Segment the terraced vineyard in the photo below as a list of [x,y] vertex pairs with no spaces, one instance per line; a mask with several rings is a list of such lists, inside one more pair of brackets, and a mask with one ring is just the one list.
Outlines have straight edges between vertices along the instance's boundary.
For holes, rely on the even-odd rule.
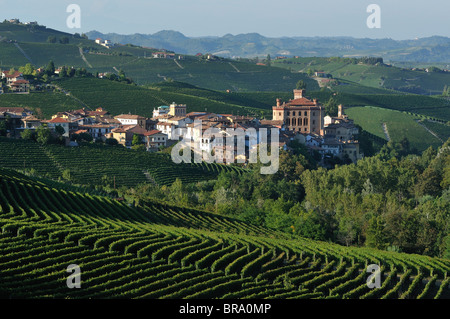
[[[0,169],[0,277],[0,298],[241,298],[245,299],[266,298],[449,298],[449,280],[450,260],[356,248],[350,248],[291,236],[214,214],[151,202],[136,207],[110,198],[58,189],[26,177],[13,171]],[[366,286],[366,266],[374,262],[383,268],[382,287],[371,290]],[[77,264],[81,270],[81,289],[69,289],[67,285],[67,266]]]
[[236,171],[239,175],[246,170],[236,166],[221,165],[216,163],[188,164],[184,163],[176,164],[171,160],[170,155],[145,152],[138,152],[120,147],[109,147],[102,145],[91,144],[74,148],[57,145],[48,145],[44,146],[31,141],[0,138],[0,167],[22,170],[35,170],[38,175],[54,179],[61,178],[64,170],[69,169],[71,177],[70,181],[76,184],[91,185],[105,185],[105,182],[113,184],[114,180],[117,187],[124,186],[131,187],[141,183],[154,182],[160,185],[171,185],[178,178],[184,183],[189,183],[211,179],[215,179],[223,171]]

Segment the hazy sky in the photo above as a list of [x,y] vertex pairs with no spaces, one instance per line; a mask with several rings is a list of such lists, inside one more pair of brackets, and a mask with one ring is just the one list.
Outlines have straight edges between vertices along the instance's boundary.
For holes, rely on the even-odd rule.
[[[437,35],[450,37],[450,0],[273,0],[119,0],[0,0],[0,19],[18,18],[22,21],[36,21],[49,27],[72,33],[79,33],[95,30],[105,33],[113,32],[123,34],[139,33],[150,34],[162,30],[177,30],[188,36],[222,36],[228,33],[234,34],[256,32],[269,37],[292,36],[346,36],[376,38],[409,39]],[[68,15],[66,9],[69,4],[78,4],[81,9],[81,29],[71,29],[67,27],[66,22]],[[381,9],[381,29],[369,29],[365,23],[369,15],[366,11],[369,4],[378,4]]]

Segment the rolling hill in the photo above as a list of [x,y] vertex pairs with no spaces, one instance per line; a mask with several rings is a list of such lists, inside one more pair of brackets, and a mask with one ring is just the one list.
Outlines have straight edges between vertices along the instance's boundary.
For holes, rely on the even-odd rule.
[[[251,299],[269,298],[324,299],[429,299],[449,298],[449,260],[408,254],[347,247],[291,236],[215,214],[154,202],[147,202],[133,205],[107,197],[60,189],[9,170],[0,169],[0,259],[2,280],[0,284],[0,297],[10,299],[59,298],[82,299],[116,298],[210,299],[214,298]],[[370,264],[380,265],[381,288],[368,289],[366,268]],[[69,289],[68,283],[76,284],[77,275],[68,277],[69,264],[79,267],[81,289]]]
[[[373,64],[356,63],[351,59],[332,57],[330,58],[322,57],[299,58],[280,59],[274,61],[272,65],[289,69],[295,72],[319,71],[330,74],[339,81],[344,80],[341,84],[332,88],[338,91],[352,85],[360,85],[380,89],[394,90],[409,93],[424,94],[428,95],[433,94],[442,94],[444,87],[450,85],[450,72],[429,72],[417,70],[401,68],[379,63]],[[352,92],[357,91],[357,87],[351,87]]]
[[174,164],[169,154],[160,154],[134,151],[121,147],[110,147],[102,145],[89,144],[75,148],[66,147],[59,145],[48,145],[44,146],[32,141],[11,139],[0,137],[0,167],[23,170],[29,172],[55,180],[64,178],[64,171],[70,172],[70,180],[65,180],[74,184],[80,184],[88,186],[132,187],[142,183],[154,183],[160,185],[170,185],[178,178],[184,183],[192,183],[216,178],[223,171],[235,171],[239,174],[246,170],[239,167],[210,163]]
[[[182,60],[175,59],[153,58],[152,54],[157,50],[127,45],[118,45],[108,49],[92,41],[79,36],[50,29],[43,26],[31,26],[6,23],[0,23],[0,69],[17,68],[31,62],[36,67],[45,67],[51,59],[57,67],[63,65],[84,68],[93,73],[100,72],[107,72],[118,73],[121,69],[138,84],[148,84],[171,79],[215,90],[250,91],[290,91],[300,79],[305,81],[311,89],[318,88],[316,81],[310,79],[304,74],[295,74],[279,68],[262,66],[251,63],[219,58],[212,60],[191,56],[183,56]],[[49,37],[56,39],[56,43],[49,43]],[[60,39],[66,39],[66,43],[61,43]]]
[[317,56],[331,57],[336,56],[344,57],[349,56],[382,56],[387,60],[400,61],[441,62],[446,63],[450,62],[449,50],[450,38],[438,36],[409,40],[377,39],[342,37],[286,37],[274,38],[266,37],[257,33],[239,34],[235,35],[227,34],[221,37],[188,37],[177,31],[164,30],[153,34],[135,34],[127,35],[112,33],[104,34],[98,31],[91,31],[86,34],[92,39],[99,37],[109,39],[115,42],[124,44],[129,43],[150,47],[162,48],[161,47],[182,53],[194,55],[198,52],[207,52],[227,57],[237,56],[242,57],[266,57],[268,53],[273,56],[280,55],[312,57]]

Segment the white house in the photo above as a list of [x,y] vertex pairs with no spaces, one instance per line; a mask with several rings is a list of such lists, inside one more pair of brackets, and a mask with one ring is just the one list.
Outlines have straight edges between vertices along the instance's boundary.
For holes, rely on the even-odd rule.
[[65,131],[63,135],[61,136],[68,137],[69,137],[69,133],[70,127],[69,129],[70,122],[64,118],[56,117],[51,120],[47,121],[48,127],[54,131],[57,126],[61,126],[64,130]]
[[153,130],[145,133],[144,134],[146,140],[147,150],[150,151],[159,150],[157,149],[161,146],[166,146],[168,136],[160,131],[158,130]]

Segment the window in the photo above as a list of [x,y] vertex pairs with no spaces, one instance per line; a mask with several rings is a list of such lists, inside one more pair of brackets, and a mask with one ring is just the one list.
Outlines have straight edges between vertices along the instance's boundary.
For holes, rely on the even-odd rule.
[[293,116],[297,115],[295,113],[297,112],[293,111],[292,114]]
[[312,115],[315,116],[315,112],[312,112]]
[[305,111],[304,114],[304,116],[307,116],[307,111]]
[[313,120],[312,122],[313,126],[315,124],[315,120]]

